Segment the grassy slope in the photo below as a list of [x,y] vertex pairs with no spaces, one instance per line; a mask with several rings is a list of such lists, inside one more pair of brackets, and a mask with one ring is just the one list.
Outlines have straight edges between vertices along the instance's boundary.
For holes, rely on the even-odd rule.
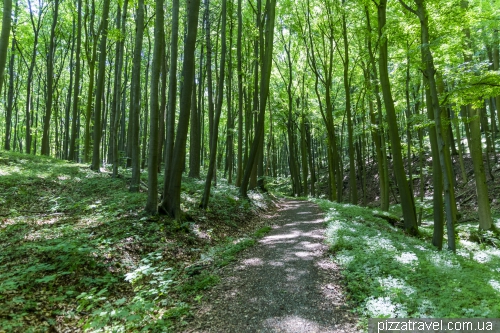
[[[342,266],[349,293],[358,313],[364,318],[377,317],[408,317],[413,318],[436,317],[483,317],[500,318],[500,253],[498,239],[492,239],[488,242],[479,244],[467,240],[470,233],[477,233],[477,226],[459,226],[458,235],[463,238],[459,240],[456,254],[446,251],[437,252],[430,242],[429,237],[432,233],[431,226],[421,228],[422,238],[407,237],[400,229],[392,227],[384,220],[373,216],[373,210],[356,206],[333,203],[322,200],[315,200],[327,213],[327,238],[333,253],[333,259]],[[488,237],[494,235],[481,235]]]
[[253,244],[255,238],[268,230],[264,227],[254,234],[258,212],[269,205],[269,201],[256,193],[250,202],[237,200],[237,189],[220,181],[211,199],[209,211],[197,210],[204,182],[185,179],[183,187],[183,207],[190,221],[178,223],[165,217],[150,217],[142,213],[147,193],[128,193],[128,174],[116,180],[104,173],[100,174],[90,171],[87,166],[37,156],[0,152],[0,331],[42,332],[57,329],[100,331],[167,331],[175,325],[180,325],[189,314],[189,303],[201,300],[200,291],[219,281],[212,268],[227,264],[237,252]]

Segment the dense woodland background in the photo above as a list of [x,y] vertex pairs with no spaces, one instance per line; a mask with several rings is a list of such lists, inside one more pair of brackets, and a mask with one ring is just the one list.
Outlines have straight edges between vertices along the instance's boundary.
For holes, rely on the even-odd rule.
[[[454,225],[460,215],[456,198],[458,189],[473,176],[476,185],[478,217],[481,230],[493,228],[487,180],[494,180],[500,120],[499,29],[500,5],[497,1],[418,0],[398,1],[329,0],[281,1],[188,1],[116,1],[4,0],[0,54],[0,140],[4,149],[87,163],[98,173],[110,167],[113,177],[120,177],[122,168],[131,168],[130,192],[148,189],[146,211],[181,218],[181,185],[183,172],[194,178],[206,178],[200,208],[209,206],[211,188],[221,176],[240,188],[240,196],[246,197],[248,189],[266,188],[266,180],[289,176],[291,196],[324,196],[333,201],[366,204],[374,198],[382,210],[388,210],[390,202],[401,203],[405,231],[417,235],[422,212],[414,205],[432,192],[435,224],[433,244],[441,248],[445,223],[448,236],[448,248],[454,250]],[[366,186],[375,179],[379,183],[375,199]],[[140,173],[147,168],[148,184],[141,184]],[[426,189],[425,177],[432,177],[432,190]],[[473,163],[473,172],[467,175],[466,164]],[[163,184],[158,184],[158,174],[165,174]]]

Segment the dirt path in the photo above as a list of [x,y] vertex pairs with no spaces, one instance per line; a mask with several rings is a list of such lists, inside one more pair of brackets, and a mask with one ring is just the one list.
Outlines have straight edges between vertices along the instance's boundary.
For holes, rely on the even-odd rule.
[[296,333],[309,332],[357,332],[353,315],[344,306],[345,301],[340,283],[340,275],[337,268],[328,258],[327,247],[324,243],[324,216],[317,206],[309,202],[294,200],[283,200],[275,215],[269,217],[275,225],[272,231],[255,246],[244,252],[237,261],[220,270],[221,283],[204,296],[202,303],[196,311],[194,320],[183,332],[292,332]]

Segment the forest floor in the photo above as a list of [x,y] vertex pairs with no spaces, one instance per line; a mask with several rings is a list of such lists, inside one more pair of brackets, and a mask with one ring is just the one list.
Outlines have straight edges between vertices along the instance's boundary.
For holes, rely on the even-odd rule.
[[346,305],[346,297],[339,268],[328,256],[328,247],[325,243],[325,227],[324,214],[317,205],[307,201],[288,199],[284,199],[279,202],[279,209],[267,218],[273,222],[272,231],[260,240],[257,245],[244,251],[236,261],[220,269],[221,282],[206,294],[194,315],[194,320],[183,332],[319,332],[323,333],[340,332],[357,332],[357,318]]
[[[235,260],[236,254],[251,246],[270,230],[269,220],[261,214],[274,210],[276,197],[251,191],[249,200],[239,200],[237,188],[220,178],[217,187],[213,187],[208,210],[198,209],[205,181],[184,177],[182,187],[182,208],[185,215],[183,221],[175,221],[165,216],[150,216],[144,213],[147,191],[143,185],[138,193],[129,193],[130,170],[120,169],[120,178],[112,178],[105,168],[98,173],[90,170],[87,165],[71,163],[51,158],[0,151],[0,332],[134,332],[138,331],[169,332],[175,327],[182,327],[192,315],[191,307],[202,299],[203,292],[218,283],[219,277],[212,271]],[[148,175],[142,172],[141,177],[144,185]]]

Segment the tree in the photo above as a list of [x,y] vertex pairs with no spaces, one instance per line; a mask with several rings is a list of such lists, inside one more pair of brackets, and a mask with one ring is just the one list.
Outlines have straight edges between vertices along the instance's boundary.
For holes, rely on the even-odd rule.
[[175,121],[177,92],[177,73],[178,51],[178,47],[179,13],[179,0],[173,0],[172,5],[172,27],[171,34],[170,57],[169,84],[166,123],[166,135],[165,158],[165,166],[164,189],[168,189],[172,171],[173,154],[175,131]]
[[208,207],[212,179],[216,170],[217,145],[218,141],[218,129],[222,108],[224,88],[225,71],[226,51],[226,23],[227,5],[226,0],[222,0],[222,10],[221,14],[222,18],[222,23],[221,38],[222,44],[221,51],[219,80],[218,84],[217,109],[215,112],[215,116],[211,135],[210,146],[210,159],[203,195],[201,200],[200,207],[204,209]]
[[78,111],[79,105],[79,99],[81,80],[81,53],[82,31],[82,0],[77,0],[77,21],[76,62],[75,75],[73,91],[73,103],[72,107],[71,128],[70,145],[69,147],[68,160],[76,160],[78,155],[76,151],[77,127],[77,119],[79,116]]
[[12,0],[4,0],[3,3],[2,29],[0,35],[0,92],[2,91],[3,77],[5,67],[7,58],[7,54],[9,42],[10,30],[11,26],[12,4]]
[[[15,55],[16,41],[15,34],[13,31],[13,36],[11,46],[11,52],[9,64],[9,86],[7,106],[5,121],[6,124],[4,150],[10,150],[12,123],[12,117],[14,93],[14,75]],[[3,76],[3,72],[5,64],[3,58],[3,50],[0,50],[0,93],[2,90]],[[17,25],[18,1],[16,1],[15,18],[14,27]],[[0,48],[2,48],[3,39],[8,37],[3,36],[3,26],[2,29],[2,33],[0,33]],[[5,6],[10,6],[4,2],[4,14],[9,12],[9,8],[5,8]],[[8,19],[4,17],[4,20]]]
[[180,100],[180,110],[179,119],[173,153],[172,168],[168,188],[164,188],[164,193],[163,200],[160,206],[161,211],[173,217],[178,221],[181,217],[180,203],[181,183],[183,167],[185,158],[187,135],[189,123],[192,93],[194,78],[194,57],[196,42],[198,18],[200,4],[199,0],[193,0],[188,2],[187,15],[187,33],[184,48],[184,56],[182,72],[184,82]]
[[399,189],[404,221],[405,229],[409,234],[417,234],[418,230],[413,195],[410,191],[404,170],[401,149],[401,145],[393,98],[391,91],[388,69],[388,42],[387,37],[384,33],[384,29],[386,24],[386,18],[387,0],[380,0],[377,5],[378,15],[378,29],[380,41],[379,50],[379,70],[380,80],[389,129],[389,133],[391,140],[391,148],[393,156],[394,169],[394,173]]
[[110,0],[104,0],[102,17],[99,30],[101,34],[101,37],[99,49],[99,62],[98,75],[95,98],[94,121],[94,127],[93,131],[94,135],[92,162],[91,169],[99,173],[101,160],[100,153],[102,130],[101,120],[102,102],[104,90],[105,70],[106,66],[107,50],[108,23]]
[[53,93],[54,88],[53,84],[54,80],[54,58],[56,42],[56,38],[55,33],[56,27],[58,20],[59,4],[59,0],[55,0],[54,5],[52,25],[51,27],[50,36],[49,48],[47,58],[47,67],[46,84],[47,88],[46,97],[46,104],[43,131],[41,153],[43,155],[50,155],[50,148],[49,144],[50,138],[50,123],[52,111]]
[[141,66],[142,50],[144,27],[144,0],[139,0],[137,10],[136,30],[134,51],[131,86],[129,125],[131,129],[129,140],[129,145],[131,146],[132,154],[131,158],[132,162],[132,177],[129,192],[139,192],[140,176],[139,140],[139,117],[141,97],[140,94],[141,88],[140,84],[141,80]]
[[149,144],[148,167],[148,197],[146,207],[146,211],[150,214],[157,214],[158,210],[158,180],[157,176],[158,168],[158,141],[159,133],[158,129],[159,105],[158,101],[159,93],[159,85],[161,61],[164,45],[164,33],[163,0],[156,0],[154,36],[155,39],[153,55],[151,79],[150,92],[150,129]]
[[262,62],[261,72],[260,93],[260,104],[257,127],[243,176],[240,188],[240,194],[243,198],[247,198],[247,191],[251,173],[259,151],[262,147],[261,140],[263,140],[265,115],[266,104],[269,91],[269,85],[271,73],[274,34],[275,16],[276,0],[268,0],[266,4],[267,11],[266,16],[266,34],[265,55]]

